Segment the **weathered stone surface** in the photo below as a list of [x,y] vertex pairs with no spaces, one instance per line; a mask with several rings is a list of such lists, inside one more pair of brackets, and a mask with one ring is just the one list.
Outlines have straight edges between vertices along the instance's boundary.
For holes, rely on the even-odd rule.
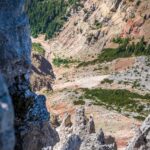
[[25,14],[24,7],[24,0],[16,0],[12,1],[4,0],[0,2],[0,57],[1,55],[0,62],[0,69],[2,73],[6,80],[6,82],[8,86],[13,85],[11,84],[15,82],[15,77],[20,75],[20,76],[27,73],[30,66],[30,54],[31,44],[29,30],[29,25],[28,20]]
[[[58,133],[51,127],[49,122],[45,121],[46,122],[28,122],[25,127],[26,130],[21,132],[21,136],[23,140],[22,146],[23,148],[23,150],[41,150],[45,148],[46,149],[47,147],[47,149],[51,147],[52,149],[53,147],[59,139]],[[28,132],[25,132],[26,131]]]
[[69,137],[69,138],[64,144],[61,150],[80,150],[81,139],[79,139],[81,138],[77,135],[74,134]]
[[34,91],[39,91],[43,89],[43,88],[47,90],[52,90],[51,84],[53,83],[55,79],[55,75],[54,75],[52,66],[48,60],[41,55],[35,52],[32,52],[32,65],[31,76],[30,80],[33,92]]
[[0,150],[13,150],[15,144],[14,127],[13,129],[14,121],[14,114],[13,110],[12,103],[10,96],[9,96],[7,88],[3,80],[1,74],[0,77]]
[[128,150],[149,150],[150,148],[150,114],[143,123],[141,127],[139,129],[137,133],[130,143],[129,144],[127,148],[125,149]]
[[[70,127],[65,125],[65,120],[70,120],[70,118],[69,117],[65,117],[62,123],[62,124],[58,130],[60,138],[60,142],[54,147],[54,150],[116,150],[115,142],[114,142],[111,144],[106,144],[105,141],[105,137],[103,132],[102,129],[97,133],[95,133],[94,121],[92,116],[91,115],[89,120],[85,115],[85,111],[83,107],[80,107],[76,109],[75,119],[75,123],[71,126]],[[67,118],[69,119],[66,119]]]
[[[12,1],[4,0],[0,2],[0,57],[0,69],[8,87],[10,95],[13,101],[14,108],[15,114],[15,125],[16,143],[15,150],[40,150],[43,148],[52,148],[59,140],[58,133],[50,127],[49,121],[50,117],[45,105],[45,97],[41,95],[37,95],[31,91],[30,84],[30,78],[31,58],[30,60],[31,43],[29,31],[29,26],[28,19],[26,16],[24,8],[24,0],[14,0]],[[0,86],[0,94],[2,91],[2,100],[1,104],[2,110],[0,113],[2,120],[0,120],[1,127],[0,145],[2,150],[9,150],[13,149],[14,145],[13,130],[12,131],[13,121],[13,113],[11,101],[8,95],[6,88],[2,82],[2,86]],[[8,107],[8,110],[6,110],[2,107]]]

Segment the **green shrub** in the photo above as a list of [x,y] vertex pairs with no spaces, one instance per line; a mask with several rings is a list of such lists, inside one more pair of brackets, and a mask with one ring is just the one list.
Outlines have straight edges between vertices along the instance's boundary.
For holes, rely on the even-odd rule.
[[140,84],[137,80],[133,82],[133,84],[132,88],[135,88],[140,87]]
[[72,104],[77,105],[85,105],[85,101],[81,100],[77,100],[72,102],[74,103]]
[[42,47],[40,43],[32,43],[32,50],[39,53],[40,54],[44,56],[45,55],[45,51],[43,47]]
[[89,99],[94,101],[94,104],[99,105],[103,105],[107,107],[108,108],[114,109],[118,111],[120,111],[122,109],[126,111],[133,112],[135,112],[147,115],[147,112],[144,112],[144,105],[143,105],[139,102],[139,98],[141,101],[145,101],[146,104],[150,103],[150,96],[149,94],[145,95],[141,95],[136,93],[133,93],[127,90],[123,90],[119,89],[117,90],[105,89],[97,88],[95,89],[83,89],[84,93],[82,97],[86,99]]
[[141,0],[137,0],[136,3],[137,7],[138,6],[141,4]]
[[55,66],[60,67],[60,66],[69,67],[69,63],[70,64],[77,62],[78,61],[67,59],[63,59],[59,57],[55,57],[57,58],[54,58],[52,62]]
[[102,28],[102,23],[101,23],[97,20],[96,19],[94,24],[96,27],[96,29]]
[[115,43],[122,44],[129,43],[130,39],[129,38],[125,38],[117,37],[118,38],[113,38],[113,40],[111,40]]
[[113,82],[113,80],[107,79],[103,79],[105,80],[101,81],[101,84],[103,84],[107,83],[112,84]]

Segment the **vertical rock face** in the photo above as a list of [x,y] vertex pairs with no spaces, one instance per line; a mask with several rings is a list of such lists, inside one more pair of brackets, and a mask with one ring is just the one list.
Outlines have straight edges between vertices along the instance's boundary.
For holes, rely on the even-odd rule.
[[8,93],[8,91],[6,85],[5,85],[3,80],[0,74],[0,150],[13,150],[15,143],[14,131],[13,127],[14,113],[13,111],[11,99]]
[[[31,65],[30,54],[31,46],[31,42],[30,38],[29,29],[28,19],[26,16],[24,8],[24,0],[4,0],[0,2],[0,70],[5,80],[9,90],[9,93],[12,99],[14,107],[15,117],[14,121],[15,127],[16,140],[15,149],[22,150],[40,150],[43,148],[52,148],[56,143],[59,139],[57,132],[51,128],[49,121],[49,117],[50,117],[45,105],[46,98],[41,95],[37,95],[30,90],[30,80],[29,82],[30,74],[29,76]],[[2,150],[9,150],[13,149],[14,142],[13,141],[13,130],[11,130],[13,119],[13,112],[9,97],[7,97],[8,93],[3,83],[0,87],[0,93],[2,94],[2,98],[0,107],[2,108],[2,112],[0,109],[0,134],[4,135],[0,137],[0,147],[2,144]],[[3,106],[7,106],[8,111],[4,111]],[[12,140],[7,142],[7,138]],[[5,96],[3,100],[3,95]],[[4,105],[2,104],[4,100]],[[10,118],[7,117],[10,116]]]
[[6,80],[8,86],[13,85],[11,84],[15,82],[15,77],[20,75],[21,76],[27,74],[27,72],[30,66],[30,52],[31,44],[29,30],[28,31],[29,25],[28,20],[25,14],[24,7],[24,0],[15,0],[11,1],[7,0],[2,0],[4,1],[0,1],[0,57],[1,55],[0,62],[0,69],[2,73]]
[[129,144],[127,148],[125,149],[128,150],[149,150],[150,148],[150,114],[143,123],[141,127],[140,126],[139,130],[136,135],[133,139]]

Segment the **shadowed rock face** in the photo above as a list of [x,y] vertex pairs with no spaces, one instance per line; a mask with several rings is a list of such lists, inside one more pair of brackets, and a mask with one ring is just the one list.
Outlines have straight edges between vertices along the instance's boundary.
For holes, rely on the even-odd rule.
[[32,52],[32,66],[30,82],[31,82],[33,92],[34,91],[39,91],[43,89],[43,88],[48,90],[52,90],[52,86],[51,86],[55,79],[55,75],[54,75],[52,66],[48,60],[41,55],[35,52]]
[[[14,108],[15,116],[14,122],[15,128],[16,139],[15,150],[40,150],[43,148],[52,148],[56,143],[59,139],[57,132],[51,128],[49,121],[50,117],[45,104],[46,100],[44,96],[40,95],[37,95],[30,90],[30,80],[29,82],[30,74],[31,62],[30,58],[31,44],[28,19],[26,16],[24,9],[24,0],[4,0],[0,2],[0,70],[5,80],[9,90],[9,93],[12,99]],[[0,136],[0,149],[5,150],[9,150],[13,149],[14,142],[12,124],[13,126],[13,113],[11,101],[8,95],[7,90],[0,79],[1,86],[0,87],[0,97],[0,107],[2,110],[2,112],[0,108],[0,134],[3,136]],[[3,110],[3,106],[7,106],[8,111]]]
[[11,99],[8,93],[7,87],[6,86],[3,80],[1,74],[0,77],[0,150],[13,150],[15,143],[14,129],[13,125],[14,115]]
[[2,73],[6,80],[6,82],[8,86],[12,85],[15,81],[15,77],[21,75],[26,74],[30,66],[30,52],[31,44],[29,30],[29,23],[24,11],[24,0],[12,0],[14,1],[2,0],[4,1],[0,1],[0,57],[1,55],[0,62],[0,69]]

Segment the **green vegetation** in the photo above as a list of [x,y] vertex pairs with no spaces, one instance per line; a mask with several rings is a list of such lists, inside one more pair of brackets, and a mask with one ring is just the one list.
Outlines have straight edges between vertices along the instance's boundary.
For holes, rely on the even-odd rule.
[[52,62],[55,66],[60,67],[60,66],[69,67],[69,63],[70,64],[77,62],[77,61],[72,60],[68,59],[63,59],[59,57],[55,57],[57,58],[54,58]]
[[95,59],[91,61],[86,61],[80,62],[77,66],[77,68],[82,67],[88,66],[89,65],[93,65],[98,62],[98,59]]
[[[103,105],[110,109],[113,109],[120,112],[123,110],[123,111],[132,112],[140,113],[141,116],[145,116],[150,113],[145,110],[144,109],[145,105],[150,105],[150,95],[148,94],[144,95],[140,95],[136,93],[133,93],[127,90],[123,90],[119,89],[120,90],[116,90],[104,89],[98,88],[96,89],[83,89],[84,94],[81,97],[81,99],[88,99],[93,100],[95,105]],[[142,101],[142,103],[139,102]]]
[[106,84],[104,83],[112,84],[113,82],[113,80],[107,79],[108,78],[104,79],[105,80],[101,81],[101,84]]
[[97,20],[96,19],[94,24],[96,28],[97,29],[102,28],[102,23],[101,23]]
[[40,54],[44,56],[45,55],[45,51],[43,47],[42,47],[40,43],[32,43],[32,50],[39,53]]
[[125,38],[117,37],[118,38],[113,38],[112,42],[116,43],[121,44],[129,43],[130,39],[129,38]]
[[69,15],[68,8],[72,7],[74,9],[78,9],[76,8],[81,7],[81,4],[79,2],[79,0],[67,0],[69,1],[61,0],[31,0],[33,1],[27,0],[26,3],[26,9],[29,16],[30,23],[31,27],[31,32],[33,37],[37,37],[37,35],[41,33],[45,33],[46,34],[46,38],[51,38],[57,32],[59,32],[64,23],[67,19]]
[[140,87],[140,84],[137,80],[133,82],[133,84],[132,88],[136,88]]
[[96,63],[101,63],[106,61],[108,62],[118,58],[121,58],[133,56],[137,56],[146,55],[146,56],[150,55],[150,45],[148,45],[144,40],[144,36],[139,42],[135,44],[134,42],[130,44],[129,41],[131,40],[127,39],[120,39],[122,38],[113,39],[113,43],[114,42],[119,44],[119,47],[117,48],[111,48],[103,49],[102,53],[98,55],[99,56],[95,59],[94,60],[80,63],[77,67],[85,66],[90,65],[92,65]]
[[136,3],[137,7],[138,6],[141,4],[141,0],[137,0]]
[[148,45],[147,44],[144,40],[144,38],[142,38],[139,42],[135,44],[135,43],[130,44],[129,41],[129,39],[116,39],[116,40],[114,39],[115,42],[120,44],[118,48],[114,49],[110,48],[104,49],[102,53],[98,56],[98,61],[101,62],[107,61],[111,61],[115,59],[120,58],[129,57],[135,55],[133,56],[149,55],[150,55],[150,46]]
[[72,102],[74,103],[72,104],[77,105],[85,105],[85,101],[81,100],[76,100]]

